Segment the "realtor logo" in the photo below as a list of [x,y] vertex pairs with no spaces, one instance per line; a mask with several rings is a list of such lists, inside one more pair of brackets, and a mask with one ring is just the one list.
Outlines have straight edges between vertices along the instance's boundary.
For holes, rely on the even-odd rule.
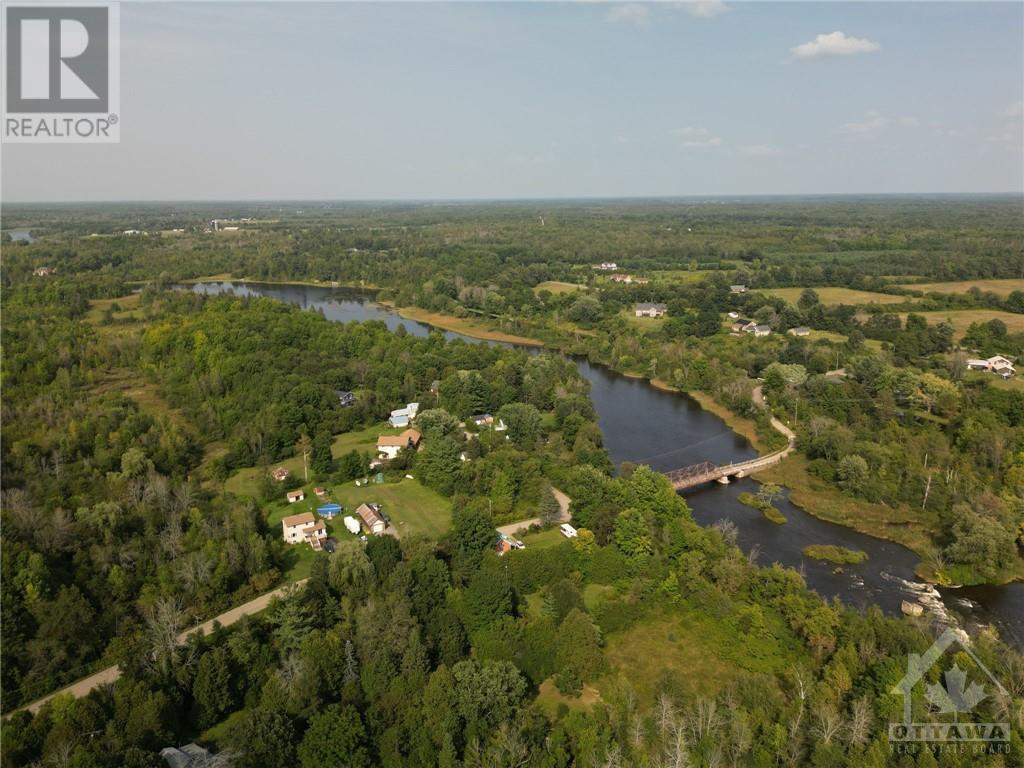
[[[960,631],[948,627],[923,655],[912,654],[908,656],[907,672],[891,692],[903,695],[903,722],[889,724],[890,744],[905,746],[910,743],[937,742],[948,744],[976,744],[988,751],[1005,751],[1010,741],[1010,723],[977,722],[969,716],[976,706],[996,695],[1009,697],[1006,690],[964,641]],[[973,679],[956,663],[944,673],[939,682],[927,682],[928,671],[954,646],[959,646],[977,669]],[[914,688],[922,690],[930,714],[935,717],[927,722],[914,722]]]
[[117,3],[97,5],[24,5],[4,4],[3,21],[5,98],[4,102],[3,139],[8,142],[113,142],[119,141],[119,16]]

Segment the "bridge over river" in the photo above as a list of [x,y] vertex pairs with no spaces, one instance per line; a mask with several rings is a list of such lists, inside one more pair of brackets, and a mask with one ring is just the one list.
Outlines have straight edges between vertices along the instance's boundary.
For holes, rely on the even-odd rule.
[[[717,465],[707,461],[665,472],[676,491],[686,490],[711,481],[728,482],[729,478],[741,478],[780,462],[794,449],[796,437],[795,433],[779,420],[772,416],[771,423],[773,427],[787,438],[787,446],[775,452],[741,462]],[[764,404],[761,387],[756,387],[753,396],[755,403],[763,408]]]

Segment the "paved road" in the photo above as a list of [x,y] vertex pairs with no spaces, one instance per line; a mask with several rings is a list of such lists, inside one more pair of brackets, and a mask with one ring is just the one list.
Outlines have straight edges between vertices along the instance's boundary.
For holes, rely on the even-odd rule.
[[[293,584],[288,584],[258,597],[248,602],[229,610],[202,624],[182,632],[177,638],[178,644],[184,644],[188,637],[200,629],[208,635],[213,629],[214,622],[218,622],[223,626],[229,626],[247,615],[253,615],[265,609],[273,598],[283,595]],[[122,675],[118,666],[111,666],[44,697],[24,707],[29,712],[36,713],[48,701],[58,695],[69,694],[76,698],[82,697],[101,685],[115,682]],[[306,578],[293,583],[297,585],[305,584]]]
[[[538,517],[518,521],[498,527],[497,530],[501,533],[509,536],[513,536],[521,530],[525,530],[534,525],[541,525],[543,521]],[[558,502],[560,508],[560,512],[556,523],[568,522],[571,518],[569,507],[571,499],[563,492],[552,487],[553,494]]]

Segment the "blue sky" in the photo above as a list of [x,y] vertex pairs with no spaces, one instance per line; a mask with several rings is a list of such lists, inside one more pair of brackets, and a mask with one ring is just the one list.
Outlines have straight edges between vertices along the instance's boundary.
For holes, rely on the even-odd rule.
[[1022,91],[1024,87],[1024,3],[727,3],[711,1],[688,4],[521,3],[121,4],[121,143],[117,145],[5,145],[2,178],[4,200],[315,199],[496,198],[586,196],[1022,191]]

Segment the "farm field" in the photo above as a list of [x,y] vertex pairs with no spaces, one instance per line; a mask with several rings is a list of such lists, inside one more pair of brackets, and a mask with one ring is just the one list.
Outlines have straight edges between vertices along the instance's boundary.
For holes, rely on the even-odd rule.
[[545,281],[534,286],[534,292],[538,293],[543,290],[547,290],[553,294],[562,294],[575,292],[585,287],[577,284],[560,281]]
[[[916,300],[911,297],[906,297],[852,289],[837,287],[813,287],[823,305],[833,305],[844,304],[848,305],[879,304],[897,304]],[[801,287],[760,289],[762,293],[780,298],[795,306],[801,294],[805,288]]]
[[977,288],[984,292],[994,293],[1004,298],[1014,291],[1024,291],[1024,279],[978,279],[980,280],[910,284],[904,284],[900,287],[924,292],[953,293],[963,293],[973,288]]
[[[937,324],[947,320],[953,325],[957,339],[961,338],[972,323],[987,322],[993,319],[1002,320],[1010,333],[1017,333],[1024,332],[1024,315],[995,310],[977,309],[979,310],[943,310],[917,313],[927,320],[929,324]],[[908,313],[900,313],[900,319],[904,322]]]

